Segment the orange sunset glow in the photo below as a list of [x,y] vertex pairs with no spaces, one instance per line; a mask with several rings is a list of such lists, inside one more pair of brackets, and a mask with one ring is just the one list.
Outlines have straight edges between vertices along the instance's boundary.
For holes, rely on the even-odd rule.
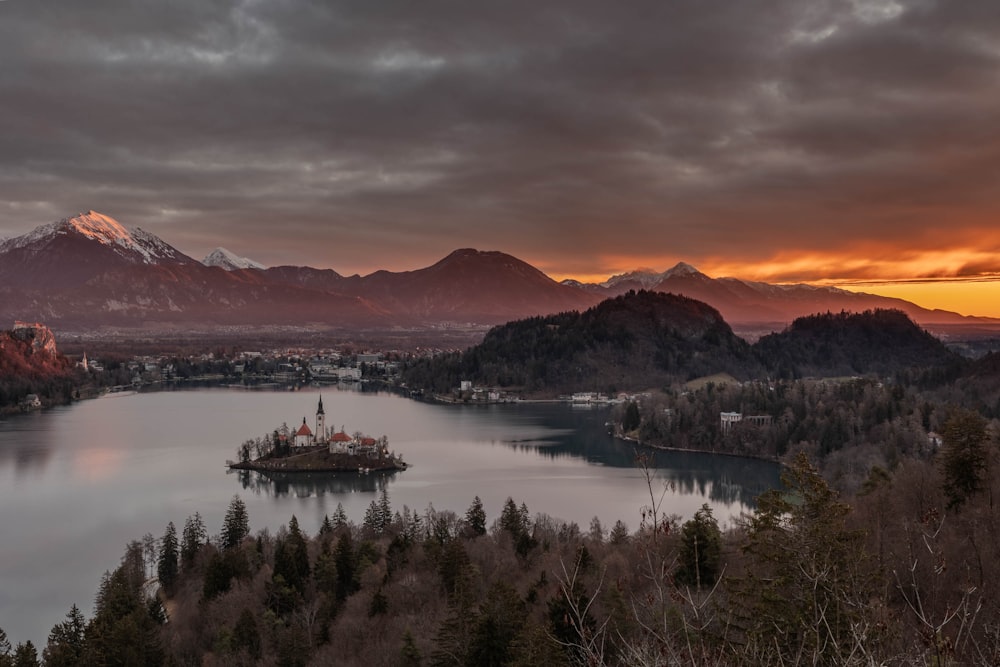
[[60,6],[60,31],[36,2],[0,2],[0,60],[17,64],[1,84],[0,126],[7,128],[0,164],[0,237],[14,237],[78,211],[93,209],[162,237],[195,259],[222,247],[258,265],[328,268],[343,276],[426,268],[458,248],[501,251],[525,260],[554,278],[598,282],[645,266],[660,271],[685,261],[709,276],[781,283],[809,283],[904,297],[926,307],[1000,317],[999,141],[996,129],[998,55],[984,4],[877,0],[825,3],[777,0],[762,11],[751,4],[641,3],[641,11],[615,11],[602,2],[550,3],[529,30],[513,7],[426,7],[372,14],[360,7],[298,11],[291,5],[252,4],[193,18],[179,10],[160,28],[137,7],[98,11],[83,4]]

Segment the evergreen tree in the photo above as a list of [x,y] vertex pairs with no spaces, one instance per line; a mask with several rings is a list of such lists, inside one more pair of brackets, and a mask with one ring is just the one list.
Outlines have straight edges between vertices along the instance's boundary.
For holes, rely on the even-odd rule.
[[348,518],[342,504],[339,501],[332,518],[333,528],[340,528],[348,524]]
[[310,567],[307,542],[298,525],[297,518],[293,515],[288,525],[288,534],[276,544],[274,559],[274,578],[281,576],[290,587],[303,594],[310,575]]
[[53,627],[49,635],[47,645],[43,652],[43,656],[46,667],[74,667],[81,663],[84,647],[86,624],[83,614],[74,603],[67,615],[67,619]]
[[468,509],[465,516],[466,527],[470,537],[476,537],[485,535],[486,531],[486,515],[481,498],[477,495]]
[[341,602],[361,587],[356,579],[357,560],[349,534],[345,533],[339,537],[334,554],[334,561],[336,568],[336,601]]
[[5,631],[0,627],[0,667],[7,667],[11,664],[12,656],[11,658],[12,647]]
[[739,628],[746,646],[753,647],[761,661],[771,664],[843,665],[859,639],[854,633],[863,627],[865,647],[875,646],[880,640],[875,619],[866,617],[871,611],[871,574],[861,532],[849,529],[845,520],[851,508],[840,501],[805,455],[800,454],[781,477],[795,502],[774,489],[760,496],[757,508],[745,526],[746,542],[743,549],[748,559],[745,577],[731,581],[730,601],[733,627]]
[[403,645],[400,652],[400,659],[399,661],[400,667],[421,667],[422,663],[422,656],[418,648],[415,643],[414,637],[409,629],[404,632],[403,639]]
[[234,648],[239,651],[244,651],[255,661],[260,660],[261,656],[261,643],[259,630],[254,615],[248,608],[244,608],[233,630],[233,638]]
[[524,626],[526,613],[523,601],[509,585],[501,581],[492,586],[479,610],[472,633],[469,650],[469,663],[482,667],[502,667],[511,661],[514,645]]
[[365,513],[362,524],[365,529],[376,535],[381,533],[381,523],[379,507],[375,500],[372,500],[369,505]]
[[182,534],[182,539],[180,552],[181,558],[181,563],[184,570],[190,569],[193,564],[196,557],[201,548],[205,544],[207,537],[207,532],[200,513],[196,512],[193,516],[189,516],[186,521]]
[[631,401],[627,404],[622,421],[622,428],[623,432],[627,433],[638,428],[641,422],[640,414],[638,405],[635,401]]
[[630,534],[627,526],[622,520],[617,520],[609,535],[610,544],[617,545],[623,544],[628,541]]
[[383,487],[380,496],[378,508],[379,532],[380,533],[384,532],[391,525],[392,519],[392,512],[387,490],[387,489]]
[[164,658],[158,625],[150,615],[141,591],[143,581],[141,551],[141,544],[137,558],[130,557],[131,549],[120,567],[104,577],[98,594],[94,615],[87,627],[81,664],[90,665],[161,665]]
[[469,596],[474,579],[474,572],[472,564],[464,545],[460,539],[452,539],[445,544],[439,561],[438,570],[445,591],[450,601],[457,597]]
[[29,640],[23,643],[19,643],[14,652],[13,657],[13,667],[39,667],[39,663],[37,651],[33,643]]
[[332,534],[334,530],[334,527],[330,519],[329,515],[325,514],[319,530],[319,535],[324,538]]
[[389,605],[388,599],[380,586],[379,589],[374,593],[368,609],[368,616],[371,618],[380,615],[387,614]]
[[169,522],[161,541],[161,545],[157,565],[157,575],[161,585],[168,595],[172,593],[178,575],[179,559],[177,535],[173,522]]
[[250,530],[247,509],[245,504],[238,495],[234,495],[226,512],[222,531],[220,537],[222,550],[229,550],[238,547],[249,534]]
[[697,511],[692,519],[684,523],[681,529],[681,542],[679,554],[680,564],[676,577],[677,583],[692,586],[712,586],[718,578],[720,572],[722,539],[721,532],[709,504],[703,504],[702,508]]
[[944,477],[944,489],[948,499],[947,509],[957,509],[972,495],[982,490],[986,474],[988,459],[986,421],[976,412],[969,410],[957,410],[948,420],[944,426],[942,434],[944,445],[941,455],[941,464]]

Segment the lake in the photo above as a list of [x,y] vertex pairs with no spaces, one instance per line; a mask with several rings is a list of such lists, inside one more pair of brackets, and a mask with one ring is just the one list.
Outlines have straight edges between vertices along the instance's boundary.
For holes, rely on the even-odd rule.
[[[418,402],[390,394],[327,387],[322,389],[327,426],[389,438],[389,448],[401,453],[411,468],[390,475],[358,474],[294,476],[277,479],[229,472],[225,465],[245,439],[262,436],[284,423],[296,428],[305,416],[312,429],[320,389],[258,391],[206,388],[110,396],[0,421],[0,624],[14,644],[31,639],[41,653],[50,630],[75,602],[89,619],[102,573],[117,566],[128,542],[149,533],[159,538],[170,520],[181,530],[187,517],[200,511],[211,535],[219,533],[230,498],[238,493],[247,504],[252,531],[277,529],[295,515],[304,531],[314,535],[324,517],[342,503],[350,519],[360,524],[368,505],[385,487],[394,510],[435,508],[463,514],[478,494],[492,524],[508,495],[531,511],[578,523],[584,532],[596,515],[607,530],[620,518],[634,532],[651,497],[642,470],[636,467],[634,446],[610,438],[605,427],[609,409],[542,403],[477,406],[453,406]],[[702,454],[655,452],[656,496],[666,489],[661,511],[687,519],[704,503],[709,503],[723,525],[751,505],[755,496],[778,485],[779,466],[768,462]]]

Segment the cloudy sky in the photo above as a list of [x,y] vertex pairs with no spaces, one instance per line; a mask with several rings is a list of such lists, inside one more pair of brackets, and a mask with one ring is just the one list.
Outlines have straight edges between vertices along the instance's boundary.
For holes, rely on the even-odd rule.
[[10,236],[90,208],[151,231],[196,258],[221,245],[266,264],[307,264],[347,273],[420,268],[461,247],[503,250],[534,264],[554,277],[602,278],[642,266],[662,270],[683,259],[708,273],[777,281],[825,281],[979,314],[1000,314],[1000,3],[995,0],[768,0],[532,1],[128,0],[1,0],[0,5],[0,236]]

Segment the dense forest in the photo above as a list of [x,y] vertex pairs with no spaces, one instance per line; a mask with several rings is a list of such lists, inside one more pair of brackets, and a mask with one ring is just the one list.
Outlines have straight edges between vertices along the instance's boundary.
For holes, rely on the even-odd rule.
[[663,387],[722,372],[738,379],[825,377],[861,375],[923,377],[941,380],[956,377],[967,363],[899,311],[879,310],[860,313],[821,314],[797,319],[782,332],[765,336],[752,346],[735,335],[716,310],[701,302],[672,294],[632,290],[581,313],[572,312],[511,322],[488,331],[482,343],[467,350],[409,364],[402,377],[409,387],[441,394],[451,391],[466,379],[478,385],[517,390],[526,396],[539,397],[589,390],[611,393]]
[[218,534],[210,538],[199,514],[188,518],[179,532],[171,522],[160,539],[129,544],[121,564],[101,581],[93,615],[88,621],[75,605],[53,628],[45,647],[0,640],[0,665],[536,665],[993,665],[1000,654],[1000,522],[997,442],[986,421],[973,411],[954,410],[942,424],[943,446],[931,456],[903,458],[892,471],[874,466],[857,494],[840,497],[801,453],[785,471],[786,491],[765,493],[754,512],[731,526],[721,526],[706,505],[686,522],[669,515],[655,476],[643,465],[651,498],[635,531],[619,521],[610,530],[595,520],[586,528],[535,513],[509,498],[492,523],[477,497],[462,516],[449,511],[393,509],[386,493],[371,503],[360,524],[350,521],[340,508],[309,536],[294,517],[276,532],[252,531],[245,504],[234,496]]
[[716,310],[699,301],[667,293],[631,291],[625,295],[609,299],[588,310],[515,321],[491,329],[480,344],[461,352],[412,363],[403,374],[407,385],[443,394],[458,386],[461,380],[471,380],[480,385],[520,389],[526,394],[540,396],[595,389],[609,391],[663,386],[671,381],[711,374],[722,368],[740,377],[750,377],[761,371],[746,342],[735,335]]

